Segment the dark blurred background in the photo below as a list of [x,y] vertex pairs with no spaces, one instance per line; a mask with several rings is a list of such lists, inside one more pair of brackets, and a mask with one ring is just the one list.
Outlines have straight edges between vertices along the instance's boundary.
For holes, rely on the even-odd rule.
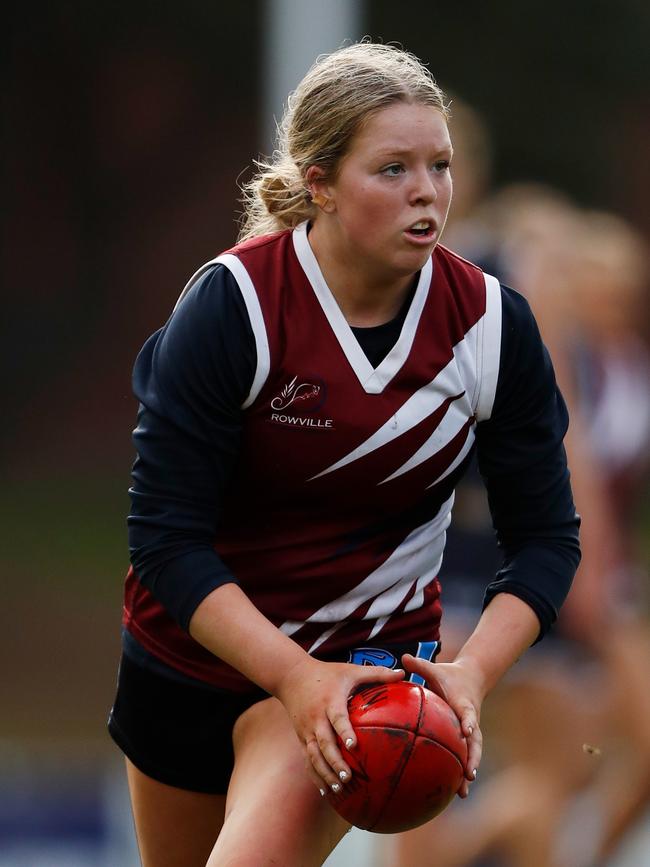
[[[235,241],[239,190],[254,157],[270,151],[271,116],[282,110],[268,93],[268,76],[300,46],[316,46],[315,54],[364,35],[401,43],[428,63],[441,86],[481,113],[491,143],[492,169],[487,192],[521,180],[551,184],[583,207],[613,211],[650,239],[649,181],[650,6],[642,0],[591,0],[398,4],[388,1],[312,6],[312,23],[293,28],[290,2],[83,2],[13,4],[2,16],[2,306],[0,347],[4,386],[1,437],[4,457],[0,492],[2,580],[0,768],[8,781],[0,818],[0,839],[14,847],[31,833],[60,835],[61,827],[91,842],[106,833],[103,807],[105,770],[117,757],[104,731],[118,660],[122,578],[128,561],[125,531],[135,403],[130,390],[131,363],[144,339],[164,322],[191,272]],[[351,28],[332,44],[318,44],[318,17],[339,14],[346,5]],[[283,5],[286,25],[282,47],[268,47],[273,18]],[[641,534],[648,521],[645,501],[635,515]]]

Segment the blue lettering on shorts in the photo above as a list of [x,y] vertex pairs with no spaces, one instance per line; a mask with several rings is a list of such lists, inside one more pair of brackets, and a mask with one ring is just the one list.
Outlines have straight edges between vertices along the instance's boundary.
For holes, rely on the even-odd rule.
[[[438,648],[439,644],[436,640],[429,642],[420,642],[418,645],[418,649],[415,655],[418,658],[431,661]],[[425,685],[425,680],[419,675],[412,673],[409,678],[409,681],[416,684]]]
[[353,664],[371,666],[384,666],[388,668],[394,668],[397,664],[397,659],[393,654],[386,650],[380,648],[366,647],[352,649],[349,654],[349,662]]
[[[392,653],[384,648],[372,647],[360,647],[349,650],[349,663],[367,666],[382,666],[393,669],[398,667],[398,658]],[[428,642],[419,642],[415,656],[423,660],[431,661],[439,649],[439,641],[430,641]],[[407,681],[417,684],[426,685],[424,679],[419,675],[412,673]]]

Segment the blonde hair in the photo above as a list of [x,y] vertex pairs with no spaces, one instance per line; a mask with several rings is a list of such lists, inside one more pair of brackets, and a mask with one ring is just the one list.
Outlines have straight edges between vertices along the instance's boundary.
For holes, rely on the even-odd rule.
[[334,178],[340,162],[348,150],[354,135],[371,114],[399,101],[431,105],[448,118],[445,96],[426,67],[414,55],[394,46],[363,41],[318,58],[295,90],[289,96],[286,111],[278,128],[277,147],[270,161],[257,161],[257,174],[244,186],[242,226],[239,241],[295,226],[315,216],[315,207],[307,190],[306,173],[310,166],[319,166],[328,178]]

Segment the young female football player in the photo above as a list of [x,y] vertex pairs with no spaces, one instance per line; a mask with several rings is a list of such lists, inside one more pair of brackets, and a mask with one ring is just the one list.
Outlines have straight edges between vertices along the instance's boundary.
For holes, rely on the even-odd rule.
[[[126,583],[123,659],[109,731],[124,751],[139,844],[145,867],[321,865],[348,827],[321,795],[349,784],[351,772],[336,744],[336,734],[354,751],[356,738],[347,716],[347,698],[359,683],[421,677],[452,705],[470,745],[462,798],[476,774],[481,754],[480,710],[483,698],[523,651],[549,628],[568,590],[578,560],[577,525],[562,442],[568,421],[530,310],[522,298],[438,244],[451,201],[450,142],[444,96],[417,58],[390,46],[360,43],[318,60],[291,97],[272,164],[262,166],[248,190],[246,218],[239,244],[196,272],[166,325],[148,340],[135,363],[134,388],[140,403],[129,527],[132,564]],[[475,445],[489,492],[493,519],[504,553],[504,567],[488,585],[482,618],[453,663],[434,665],[441,613],[438,576],[456,484]]]

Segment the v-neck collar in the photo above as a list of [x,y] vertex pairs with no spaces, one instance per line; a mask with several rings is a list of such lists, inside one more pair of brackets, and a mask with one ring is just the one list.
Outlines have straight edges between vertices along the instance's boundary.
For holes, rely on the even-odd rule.
[[380,394],[401,369],[409,355],[428,293],[432,274],[432,262],[430,257],[421,270],[416,289],[398,339],[396,343],[377,368],[373,368],[358,342],[326,282],[307,236],[307,222],[303,222],[293,230],[293,244],[299,262],[349,363],[366,393]]

